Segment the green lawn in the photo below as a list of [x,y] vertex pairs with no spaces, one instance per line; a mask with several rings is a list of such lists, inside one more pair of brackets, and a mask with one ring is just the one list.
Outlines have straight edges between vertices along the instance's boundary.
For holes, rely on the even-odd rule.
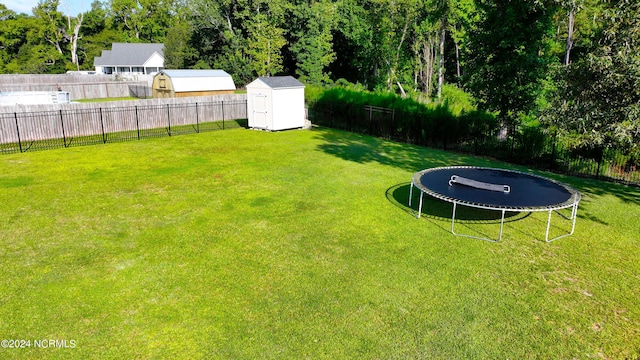
[[[0,358],[129,359],[165,358],[282,359],[417,359],[539,359],[640,358],[640,189],[589,180],[545,174],[576,187],[582,194],[575,235],[545,244],[546,213],[509,217],[500,243],[453,236],[449,231],[451,205],[428,198],[423,216],[417,220],[406,204],[412,173],[428,167],[463,164],[515,168],[505,164],[321,128],[271,133],[241,129],[0,156],[0,339],[31,340],[31,349],[0,348]],[[457,230],[494,236],[499,226],[493,214],[466,211]],[[35,348],[34,340],[66,340],[68,348]],[[570,222],[554,217],[552,233],[570,230]]]

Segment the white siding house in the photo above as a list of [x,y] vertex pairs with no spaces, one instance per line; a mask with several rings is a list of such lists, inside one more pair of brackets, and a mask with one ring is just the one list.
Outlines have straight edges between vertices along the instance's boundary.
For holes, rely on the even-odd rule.
[[246,86],[247,92],[247,109],[248,123],[249,127],[254,128],[274,131],[297,128],[303,128],[305,124],[304,91],[304,84],[290,76],[276,76],[274,77],[260,77]]
[[94,66],[97,74],[145,75],[155,73],[164,69],[164,58],[163,51],[164,45],[155,43],[112,43],[112,50],[103,50],[101,56],[94,58]]

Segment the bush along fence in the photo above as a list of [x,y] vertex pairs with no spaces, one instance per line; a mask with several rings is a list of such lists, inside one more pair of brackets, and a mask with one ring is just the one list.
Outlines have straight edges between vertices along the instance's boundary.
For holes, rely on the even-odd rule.
[[172,103],[152,105],[138,105],[133,102],[129,106],[109,107],[100,107],[98,102],[92,108],[64,109],[53,111],[0,113],[0,153],[10,153],[121,141],[136,140],[148,137],[170,136],[180,134],[214,130],[243,126],[246,121],[246,100],[225,100],[221,101],[204,102]]
[[556,140],[555,134],[546,133],[542,128],[521,126],[509,129],[504,129],[492,115],[479,111],[475,111],[454,115],[448,110],[446,105],[436,107],[427,112],[406,112],[392,109],[359,104],[339,103],[332,103],[321,101],[313,105],[309,110],[309,118],[315,124],[406,143],[495,158],[500,160],[529,166],[544,170],[584,177],[588,177],[640,186],[640,174],[632,158],[616,153],[600,152],[596,154],[577,154],[563,148]]

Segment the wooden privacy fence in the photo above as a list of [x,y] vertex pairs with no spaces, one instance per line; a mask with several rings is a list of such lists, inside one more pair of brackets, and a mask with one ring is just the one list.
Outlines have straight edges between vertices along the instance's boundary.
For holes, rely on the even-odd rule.
[[31,91],[61,91],[68,92],[72,101],[86,99],[119,98],[130,97],[147,98],[152,96],[151,86],[145,83],[107,82],[103,83],[63,84],[61,85],[49,84],[33,86],[35,85],[13,86],[4,90],[8,92]]
[[120,102],[118,106],[108,106],[102,107],[97,104],[90,108],[62,109],[51,111],[0,113],[0,152],[9,153],[43,149],[138,139],[153,136],[165,136],[219,129],[231,126],[238,126],[238,121],[246,119],[246,96],[238,99],[224,99],[201,102],[194,101],[157,104],[144,104]]
[[124,97],[131,96],[141,98],[151,97],[151,84],[152,76],[148,75],[134,75],[126,77],[119,77],[115,75],[83,75],[63,74],[41,75],[19,74],[2,74],[0,77],[0,91],[7,92],[30,91],[63,91],[69,93],[71,100],[92,99]]

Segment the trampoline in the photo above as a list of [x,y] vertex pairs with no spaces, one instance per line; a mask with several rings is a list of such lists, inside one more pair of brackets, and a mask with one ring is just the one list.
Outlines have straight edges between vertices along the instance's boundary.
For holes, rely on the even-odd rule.
[[[506,212],[548,212],[545,241],[550,242],[574,234],[578,205],[581,198],[580,193],[570,186],[560,182],[543,177],[527,173],[503,169],[487,168],[467,166],[436,167],[415,173],[411,183],[409,198],[409,207],[411,207],[414,186],[420,190],[420,194],[417,218],[419,218],[422,211],[424,194],[453,204],[451,227],[452,234],[496,242],[501,240]],[[501,212],[500,228],[497,240],[481,237],[455,233],[456,210],[458,205]],[[564,218],[572,221],[571,232],[549,239],[549,234],[552,215],[554,211]],[[559,210],[571,208],[571,215],[568,217],[559,212]]]

